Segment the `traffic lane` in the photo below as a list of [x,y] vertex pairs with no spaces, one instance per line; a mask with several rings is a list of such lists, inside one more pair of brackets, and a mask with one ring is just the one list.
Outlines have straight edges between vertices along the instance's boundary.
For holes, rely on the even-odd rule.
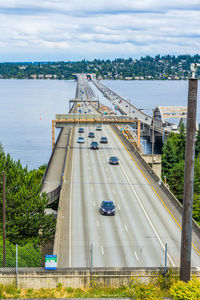
[[88,260],[87,249],[88,245],[87,240],[87,235],[85,223],[85,218],[84,197],[84,193],[83,189],[84,189],[81,178],[82,178],[83,170],[82,156],[81,154],[83,145],[77,143],[77,139],[79,134],[75,133],[73,148],[73,176],[71,179],[71,190],[72,188],[71,197],[71,217],[69,221],[71,222],[70,229],[71,227],[71,234],[70,232],[71,240],[68,247],[70,247],[69,251],[71,259],[71,267],[77,267],[81,266],[86,267],[88,266]]
[[146,183],[144,176],[142,180],[138,180],[140,172],[136,165],[134,168],[130,168],[131,165],[134,165],[133,161],[128,156],[126,160],[123,154],[122,158],[124,169],[124,174],[126,172],[130,179],[130,182],[136,193],[138,202],[143,210],[147,217],[150,225],[157,236],[164,251],[165,247],[166,240],[170,240],[170,245],[173,250],[171,249],[172,254],[169,254],[169,258],[173,266],[174,262],[173,256],[176,258],[176,266],[179,259],[179,249],[177,249],[177,236],[179,235],[180,231],[178,227],[160,201],[157,196],[152,189],[153,188]]
[[[127,231],[127,227],[124,221],[126,219],[126,215],[121,223],[119,222],[117,222],[117,226],[119,223],[119,229],[117,230],[118,232],[122,231],[122,234],[119,235],[123,237],[123,241],[119,242],[121,243],[117,245],[117,247],[121,247],[122,244],[124,249],[125,247],[125,253],[124,255],[128,257],[128,261],[127,266],[138,266],[137,262],[135,260],[138,260],[137,255],[138,254],[134,252],[132,248],[135,247],[135,245],[137,245],[136,241],[133,242],[133,246],[130,242],[130,237],[125,239],[124,237],[126,236],[125,234],[128,230]],[[101,165],[103,169],[103,176],[104,184],[107,184],[108,188],[111,189],[111,190],[113,194],[114,190],[111,186],[110,180],[114,179],[108,174],[106,174],[107,172],[109,167],[113,167],[109,165],[108,164],[108,169],[107,166],[108,160],[103,157],[101,159]],[[101,150],[100,148],[99,152],[100,157],[103,149],[103,147],[105,145],[101,145]],[[131,256],[133,256],[133,255],[137,257],[134,257],[134,262],[132,264],[131,261]],[[129,256],[128,254],[129,248],[132,253]],[[127,198],[126,194],[124,193],[123,197]],[[114,196],[115,196],[117,194],[116,192]],[[130,219],[132,220],[132,215]],[[104,165],[103,165],[105,162],[105,168]],[[113,195],[110,196],[113,198]],[[107,175],[107,179],[106,177],[105,175]],[[116,187],[114,184],[114,188]],[[114,246],[116,247],[116,243]],[[140,246],[136,246],[138,248]],[[99,137],[100,139],[100,134]],[[104,199],[106,198],[101,198]]]
[[[127,220],[127,212],[129,213],[131,208],[130,221],[130,225],[131,229],[134,233],[134,236],[136,236],[138,241],[137,242],[138,247],[141,249],[148,244],[148,246],[153,246],[154,249],[151,254],[152,254],[153,260],[149,259],[151,255],[150,254],[151,251],[148,251],[148,260],[149,266],[156,265],[163,263],[162,257],[163,255],[163,250],[159,243],[157,242],[155,238],[155,234],[152,235],[152,232],[147,221],[142,214],[142,217],[141,214],[141,209],[137,202],[135,198],[135,195],[131,189],[132,189],[130,182],[126,182],[123,172],[121,172],[121,178],[116,178],[118,187],[121,184],[120,188],[117,195],[122,194],[120,199],[123,199],[122,203],[122,207],[124,207],[126,203],[126,201],[128,201],[128,205],[126,210],[125,217]],[[121,165],[117,166],[110,166],[116,172],[117,168],[121,171]],[[143,230],[140,233],[140,229],[144,226]],[[151,235],[152,237],[152,241],[150,242],[150,237]],[[155,251],[158,251],[157,256],[156,254],[155,256]],[[160,260],[158,263],[158,258],[160,255]],[[123,189],[125,189],[126,190],[122,193]],[[154,260],[153,264],[150,262]],[[134,224],[134,221],[136,221],[136,224]],[[139,228],[138,228],[138,224],[140,224]],[[137,227],[138,229],[139,230],[135,230]],[[156,260],[155,262],[155,257],[156,256]],[[113,174],[114,178],[115,174]]]
[[[88,218],[86,218],[85,217],[86,223],[88,219],[90,226],[89,224],[88,233],[89,237],[88,238],[88,244],[95,243],[93,244],[98,243],[99,247],[98,248],[94,248],[95,250],[95,264],[97,264],[97,266],[113,266],[112,258],[115,256],[114,253],[116,251],[113,251],[112,256],[110,259],[108,255],[104,255],[104,250],[103,246],[104,242],[100,243],[96,242],[96,235],[98,238],[98,234],[94,233],[93,234],[95,226],[96,228],[96,224],[93,223],[95,222],[91,222],[91,216],[93,216],[98,213],[96,209],[95,212],[92,212],[92,200],[94,199],[90,199],[88,194],[88,197],[82,197],[82,201],[84,201],[84,206],[88,208],[85,209],[88,210]],[[81,179],[84,186],[84,190],[86,190],[86,194],[89,186],[87,183],[87,180],[91,180],[91,175],[90,175],[80,178]],[[102,250],[101,251],[101,256],[102,256],[105,263],[103,262],[99,262],[99,259],[96,254],[97,250],[99,253],[98,249]],[[82,151],[83,156],[86,161],[86,162],[83,169],[87,170],[89,166],[89,162],[87,160],[87,155],[83,154],[83,152]],[[89,156],[95,157],[95,161],[97,161],[98,156],[96,151],[94,151],[90,150],[91,155]],[[101,184],[101,186],[100,190],[97,190],[99,196],[100,192],[105,192]],[[81,145],[81,150],[88,149],[87,144],[82,147]],[[94,165],[92,163],[92,167],[89,169],[94,169]],[[77,181],[79,180],[79,175],[76,179]],[[100,183],[103,179],[99,182],[97,178],[97,183]],[[118,261],[119,257],[116,258],[115,261]],[[95,173],[98,174],[98,178],[99,176],[99,171]],[[87,200],[89,203],[89,205],[86,204]],[[109,235],[109,240],[111,240],[111,238]],[[74,199],[72,200],[76,201],[78,200]],[[77,159],[77,163],[79,163],[78,161]],[[104,236],[102,237],[105,237],[105,233]],[[120,265],[123,266],[124,264]],[[98,227],[98,222],[97,224]]]
[[[124,194],[122,198],[124,197],[126,200],[127,196],[124,192]],[[109,159],[105,159],[106,165],[108,160]],[[111,166],[110,167],[114,168],[112,167],[116,167],[115,168],[119,166]],[[144,239],[142,243],[139,244],[144,244]],[[104,161],[102,158],[102,163]],[[123,177],[122,181],[124,179],[124,175]],[[132,221],[132,217],[131,215],[131,219]],[[154,256],[155,258],[155,254],[154,252]],[[124,191],[127,192],[127,191],[128,190]],[[160,248],[159,245],[158,248]],[[106,151],[107,153],[107,148]],[[106,171],[106,166],[105,169]],[[102,146],[103,148],[103,145]],[[105,174],[105,171],[104,172]],[[134,227],[135,229],[135,226]],[[126,230],[126,227],[125,228]]]
[[[145,184],[140,186],[137,181],[136,183],[137,184],[137,188],[141,190],[137,193],[143,193],[147,188],[148,190],[145,196],[141,198],[148,199],[150,200],[145,202],[146,206],[150,205],[150,207],[148,207],[148,211],[150,211],[155,212],[155,213],[152,219],[154,220],[158,219],[158,224],[161,224],[158,227],[160,231],[160,235],[164,236],[164,240],[165,239],[169,241],[169,245],[173,248],[173,252],[175,252],[176,261],[179,266],[180,250],[179,251],[180,246],[180,228],[166,209],[159,198],[155,193],[152,188],[144,177],[141,172],[137,167],[136,164],[133,169],[137,174],[136,178],[134,175],[134,180],[142,176],[146,181],[146,185],[144,181],[143,183]],[[199,254],[193,249],[192,251],[193,255],[192,262],[193,262],[195,266],[197,261],[199,262]],[[125,161],[126,165],[126,170],[130,169],[131,164],[130,162],[129,164],[127,160]],[[133,174],[132,169],[131,167],[130,174]],[[153,209],[152,211],[152,207],[153,205]],[[148,196],[151,195],[151,197]],[[145,189],[143,188],[146,187]]]
[[[97,196],[96,201],[96,212],[98,220],[99,233],[101,237],[101,244],[97,245],[101,248],[103,262],[102,260],[103,266],[125,266],[126,264],[119,245],[123,244],[120,240],[121,237],[118,230],[116,233],[116,222],[115,217],[105,217],[100,215],[99,210],[102,199],[103,200],[112,198],[111,192],[109,188],[109,179],[106,175],[104,171],[101,167],[103,164],[102,160],[99,154],[101,150],[95,150],[97,151],[90,150],[90,154],[92,175],[93,180],[94,190]],[[97,132],[97,138],[100,139],[100,134]]]

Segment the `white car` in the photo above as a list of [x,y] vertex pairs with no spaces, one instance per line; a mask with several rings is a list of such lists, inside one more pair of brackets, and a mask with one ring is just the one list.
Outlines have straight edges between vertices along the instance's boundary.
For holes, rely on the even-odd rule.
[[84,137],[79,137],[77,141],[79,143],[84,143]]

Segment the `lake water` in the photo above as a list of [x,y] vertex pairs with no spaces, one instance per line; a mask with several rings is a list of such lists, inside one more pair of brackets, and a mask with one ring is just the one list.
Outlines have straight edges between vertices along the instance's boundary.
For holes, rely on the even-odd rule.
[[[73,99],[75,95],[76,81],[30,80],[0,80],[0,102],[1,106],[0,111],[0,139],[6,153],[10,153],[12,158],[16,160],[20,159],[23,165],[28,167],[28,169],[38,168],[39,166],[48,162],[51,152],[51,120],[55,118],[55,113],[67,113],[69,109],[68,99]],[[139,108],[144,108],[151,109],[158,105],[187,105],[188,81],[101,81],[103,83]],[[200,124],[200,88],[198,94],[198,121]],[[99,96],[100,100],[106,104],[107,102],[100,92],[94,88],[95,93]]]

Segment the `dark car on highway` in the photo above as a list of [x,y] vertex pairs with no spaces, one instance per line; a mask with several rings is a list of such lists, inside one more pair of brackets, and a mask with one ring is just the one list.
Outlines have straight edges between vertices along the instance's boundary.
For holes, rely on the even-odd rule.
[[98,142],[94,141],[90,144],[90,149],[96,150],[100,148],[99,147]]
[[113,165],[118,165],[119,163],[119,159],[115,156],[111,156],[109,160],[109,163]]
[[95,136],[94,132],[89,132],[88,135],[89,138],[94,138]]
[[103,136],[102,138],[101,136],[100,143],[108,143],[108,141],[107,137]]
[[84,128],[79,128],[78,131],[78,133],[84,133]]
[[114,201],[107,200],[103,200],[101,204],[100,211],[101,214],[104,215],[115,215],[115,206],[113,202]]

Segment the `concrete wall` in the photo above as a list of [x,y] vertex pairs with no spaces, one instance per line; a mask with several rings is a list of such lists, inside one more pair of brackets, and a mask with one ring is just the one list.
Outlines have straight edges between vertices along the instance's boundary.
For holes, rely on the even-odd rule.
[[[58,283],[62,283],[63,287],[82,288],[88,287],[92,284],[97,283],[97,285],[103,285],[117,287],[124,285],[128,285],[136,278],[142,281],[148,281],[154,277],[162,273],[163,269],[159,268],[145,268],[147,269],[137,268],[134,269],[130,268],[114,268],[106,269],[100,268],[94,269],[93,275],[90,274],[90,270],[86,268],[74,269],[61,269],[53,271],[47,271],[41,268],[20,268],[18,274],[18,288],[32,288],[36,289],[45,288],[55,288]],[[4,268],[6,269],[0,269],[0,280],[1,284],[5,285],[12,284],[16,284],[16,274],[14,269]],[[192,270],[191,275],[195,276],[200,278],[200,271]],[[174,268],[174,274],[178,275],[179,270]]]
[[[154,154],[153,157],[153,170],[160,179],[161,177],[161,155],[159,154]],[[149,164],[152,164],[152,155],[144,154],[142,154],[143,159]]]

